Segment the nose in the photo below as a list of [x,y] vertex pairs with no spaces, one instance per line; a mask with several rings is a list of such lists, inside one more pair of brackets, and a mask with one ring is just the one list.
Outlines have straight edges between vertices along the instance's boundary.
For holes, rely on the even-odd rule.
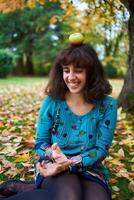
[[68,77],[69,81],[75,80],[76,78],[76,74],[72,71],[71,70]]

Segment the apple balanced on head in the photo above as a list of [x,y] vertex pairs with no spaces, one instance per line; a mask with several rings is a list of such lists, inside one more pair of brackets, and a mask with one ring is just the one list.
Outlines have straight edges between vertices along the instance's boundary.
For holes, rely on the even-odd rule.
[[69,42],[74,45],[78,45],[82,44],[84,40],[84,36],[80,33],[74,33],[70,35],[69,38]]

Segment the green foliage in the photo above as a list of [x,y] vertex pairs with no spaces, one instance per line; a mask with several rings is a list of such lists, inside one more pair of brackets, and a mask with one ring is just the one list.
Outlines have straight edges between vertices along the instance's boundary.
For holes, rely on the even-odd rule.
[[106,75],[110,78],[116,78],[117,76],[117,69],[110,63],[108,63],[104,68]]
[[120,67],[116,67],[111,63],[113,62],[108,62],[110,63],[106,63],[108,64],[104,66],[104,70],[108,78],[123,78],[125,76],[126,72],[126,68],[122,67],[118,68]]
[[[118,67],[117,73],[120,77],[124,75],[124,68],[127,64],[127,58],[128,40],[127,25],[126,21],[123,23],[123,17],[121,12],[120,15],[121,21],[114,10],[113,17],[108,18],[108,12],[102,14],[106,14],[107,20],[104,20],[104,16],[100,14],[105,7],[105,4],[99,9],[94,10],[94,4],[90,3],[90,9],[94,12],[86,13],[86,10],[83,10],[83,15],[77,11],[74,15],[71,8],[64,9],[58,1],[50,1],[46,0],[44,5],[36,2],[35,6],[31,8],[19,9],[9,13],[0,14],[0,45],[2,49],[7,48],[16,53],[17,59],[17,68],[15,71],[16,74],[23,75],[44,75],[48,74],[59,49],[64,48],[68,43],[68,38],[70,33],[80,31],[85,35],[85,42],[90,42],[100,55],[101,59],[105,62],[105,65],[110,65]],[[113,58],[112,60],[108,61],[109,57]],[[112,69],[116,74],[116,69]],[[110,23],[107,22],[108,19]],[[110,74],[113,72],[109,72]]]
[[17,58],[17,66],[16,73],[23,74],[30,74],[41,75],[48,74],[53,61],[59,49],[64,42],[66,27],[69,27],[69,24],[65,24],[65,23],[58,20],[53,24],[52,18],[56,16],[61,16],[64,14],[64,10],[61,8],[59,3],[46,1],[45,5],[38,4],[32,9],[26,8],[22,10],[17,10],[11,13],[0,14],[0,27],[1,31],[0,36],[0,45],[4,48],[8,48],[16,54]]
[[11,70],[12,71],[14,67],[13,60],[13,54],[8,50],[0,49],[0,78],[5,78],[10,72],[11,74]]

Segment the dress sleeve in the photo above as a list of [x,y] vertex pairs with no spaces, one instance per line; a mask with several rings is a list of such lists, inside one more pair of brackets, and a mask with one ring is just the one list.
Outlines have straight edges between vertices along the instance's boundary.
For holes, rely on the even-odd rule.
[[97,130],[96,143],[95,147],[90,150],[87,151],[87,152],[80,154],[82,158],[82,163],[84,167],[94,166],[92,165],[97,164],[98,164],[104,160],[107,154],[109,148],[112,142],[113,137],[116,126],[117,116],[117,104],[116,100],[111,97],[108,97],[111,99],[105,102],[104,103],[105,110],[104,113],[99,121],[97,125]]
[[51,152],[51,131],[53,123],[54,103],[54,102],[51,97],[47,96],[43,102],[39,111],[37,123],[36,135],[35,142],[35,150],[37,154],[38,154],[41,159],[49,159]]

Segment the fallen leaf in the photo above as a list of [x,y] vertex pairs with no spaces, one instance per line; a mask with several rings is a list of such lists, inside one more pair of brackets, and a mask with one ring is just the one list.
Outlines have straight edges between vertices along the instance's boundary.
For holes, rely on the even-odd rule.
[[24,154],[16,156],[16,158],[15,162],[26,162],[30,160],[30,158],[29,153],[24,153]]
[[116,175],[118,176],[116,177],[124,177],[129,179],[129,174],[126,168],[122,168],[124,169],[120,169]]
[[119,151],[117,153],[120,158],[124,158],[125,156],[123,148],[119,149]]
[[133,192],[134,192],[134,181],[131,181],[128,186],[129,190]]
[[120,190],[117,186],[112,186],[112,189],[117,192],[121,191]]

